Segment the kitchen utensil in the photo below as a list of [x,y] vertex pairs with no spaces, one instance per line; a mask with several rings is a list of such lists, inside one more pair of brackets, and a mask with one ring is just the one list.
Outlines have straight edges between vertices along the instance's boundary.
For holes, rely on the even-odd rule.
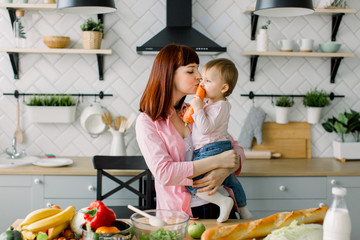
[[[112,134],[112,141],[110,151],[110,156],[124,156],[128,155],[126,153],[125,136],[125,133],[123,132],[117,131],[116,129],[110,128],[109,130]],[[123,124],[125,121],[122,122],[122,123]]]
[[127,121],[122,121],[120,127],[119,128],[119,132],[124,133],[126,129],[125,129]]
[[50,48],[64,48],[69,44],[70,38],[71,37],[61,36],[42,36],[42,39],[45,44],[46,45]]
[[338,51],[340,49],[341,45],[340,43],[323,43],[319,44],[319,49],[323,52],[330,53],[334,53]]
[[20,104],[18,98],[17,101],[17,127],[15,131],[14,135],[16,138],[16,142],[18,143],[22,143],[23,141],[23,134],[20,127]]
[[313,47],[314,41],[313,39],[300,39],[298,40],[297,41],[298,46],[299,44],[300,52],[311,52],[313,51]]
[[136,118],[136,114],[134,113],[132,113],[126,122],[125,131],[129,129],[135,120]]
[[108,128],[107,125],[102,122],[101,117],[104,112],[108,111],[98,103],[94,103],[89,106],[85,108],[82,112],[80,117],[80,121],[81,125],[85,131],[89,133],[91,137],[96,137],[100,134],[104,132]]
[[273,153],[270,151],[245,151],[246,160],[247,159],[266,159],[277,158],[281,157],[281,154],[279,153]]
[[101,117],[102,122],[108,126],[110,128],[112,128],[112,115],[108,112],[106,113],[105,111]]
[[114,128],[117,132],[119,129],[122,121],[127,121],[126,117],[122,116],[119,116],[115,118],[114,121]]
[[296,41],[292,40],[285,39],[283,40],[279,40],[278,43],[278,47],[279,47],[281,52],[292,52],[294,48],[295,42]]
[[155,216],[153,216],[135,207],[131,205],[128,205],[128,208],[133,211],[149,219],[149,223],[151,226],[160,227],[165,226],[166,224],[166,222],[159,218]]

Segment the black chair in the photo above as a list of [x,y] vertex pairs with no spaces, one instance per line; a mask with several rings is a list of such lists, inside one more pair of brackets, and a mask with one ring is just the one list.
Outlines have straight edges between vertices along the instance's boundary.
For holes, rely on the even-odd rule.
[[[154,182],[152,178],[152,175],[145,162],[144,158],[141,156],[97,156],[99,155],[93,157],[93,163],[94,167],[97,171],[97,190],[96,188],[97,195],[96,199],[101,201],[124,188],[132,192],[138,196],[138,206],[134,206],[142,210],[149,209],[156,209]],[[144,171],[125,182],[119,179],[105,170],[144,170]],[[129,218],[134,212],[128,209],[127,206],[107,206],[112,209],[113,209],[116,214],[117,218]],[[118,184],[119,185],[106,193],[103,193],[103,176]],[[129,185],[137,181],[139,184],[137,189]]]

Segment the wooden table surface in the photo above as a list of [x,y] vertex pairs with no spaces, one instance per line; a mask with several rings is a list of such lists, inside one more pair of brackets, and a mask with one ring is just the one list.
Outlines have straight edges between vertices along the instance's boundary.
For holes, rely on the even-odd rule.
[[[343,163],[337,161],[333,158],[314,158],[310,159],[247,159],[243,165],[240,176],[360,176],[360,161],[356,160]],[[0,168],[0,174],[29,175],[97,175],[93,165],[91,157],[69,157],[75,162],[72,165],[64,167],[56,167],[52,168],[46,167],[42,167],[31,165],[9,168]],[[116,170],[111,172],[115,175],[123,176],[130,175],[136,175],[142,171],[124,170]]]
[[[189,224],[193,222],[202,223],[205,225],[206,229],[218,226],[219,225],[230,225],[239,223],[243,223],[248,221],[250,220],[239,220],[231,219],[224,223],[216,223],[218,222],[214,219],[207,219],[205,220],[191,220],[190,219]],[[14,228],[15,229],[20,225],[23,220],[24,219],[17,219],[12,225]],[[184,239],[185,240],[193,240],[187,233]],[[125,220],[130,222],[130,220],[129,219],[125,219]],[[133,240],[137,239],[134,236]]]

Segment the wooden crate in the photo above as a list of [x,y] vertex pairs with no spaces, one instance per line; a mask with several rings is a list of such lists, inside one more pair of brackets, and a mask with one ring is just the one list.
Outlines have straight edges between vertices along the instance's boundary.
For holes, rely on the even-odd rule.
[[256,143],[256,139],[254,137],[252,151],[261,151],[268,150],[274,153],[281,153],[281,158],[311,158],[311,139],[310,124],[306,122],[290,122],[287,124],[278,124],[274,122],[264,122],[263,127],[263,142],[260,146]]

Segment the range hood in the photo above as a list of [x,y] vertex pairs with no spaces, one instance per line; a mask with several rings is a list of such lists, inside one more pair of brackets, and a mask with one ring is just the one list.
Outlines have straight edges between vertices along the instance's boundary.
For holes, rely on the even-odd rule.
[[222,47],[216,43],[193,28],[192,27],[192,0],[167,0],[167,7],[166,5],[167,12],[166,14],[167,26],[161,31],[143,45],[137,47],[137,54],[155,54],[159,51],[166,45],[172,43],[184,44],[189,46],[199,53],[208,54],[218,54],[222,52],[226,52],[226,47]]

